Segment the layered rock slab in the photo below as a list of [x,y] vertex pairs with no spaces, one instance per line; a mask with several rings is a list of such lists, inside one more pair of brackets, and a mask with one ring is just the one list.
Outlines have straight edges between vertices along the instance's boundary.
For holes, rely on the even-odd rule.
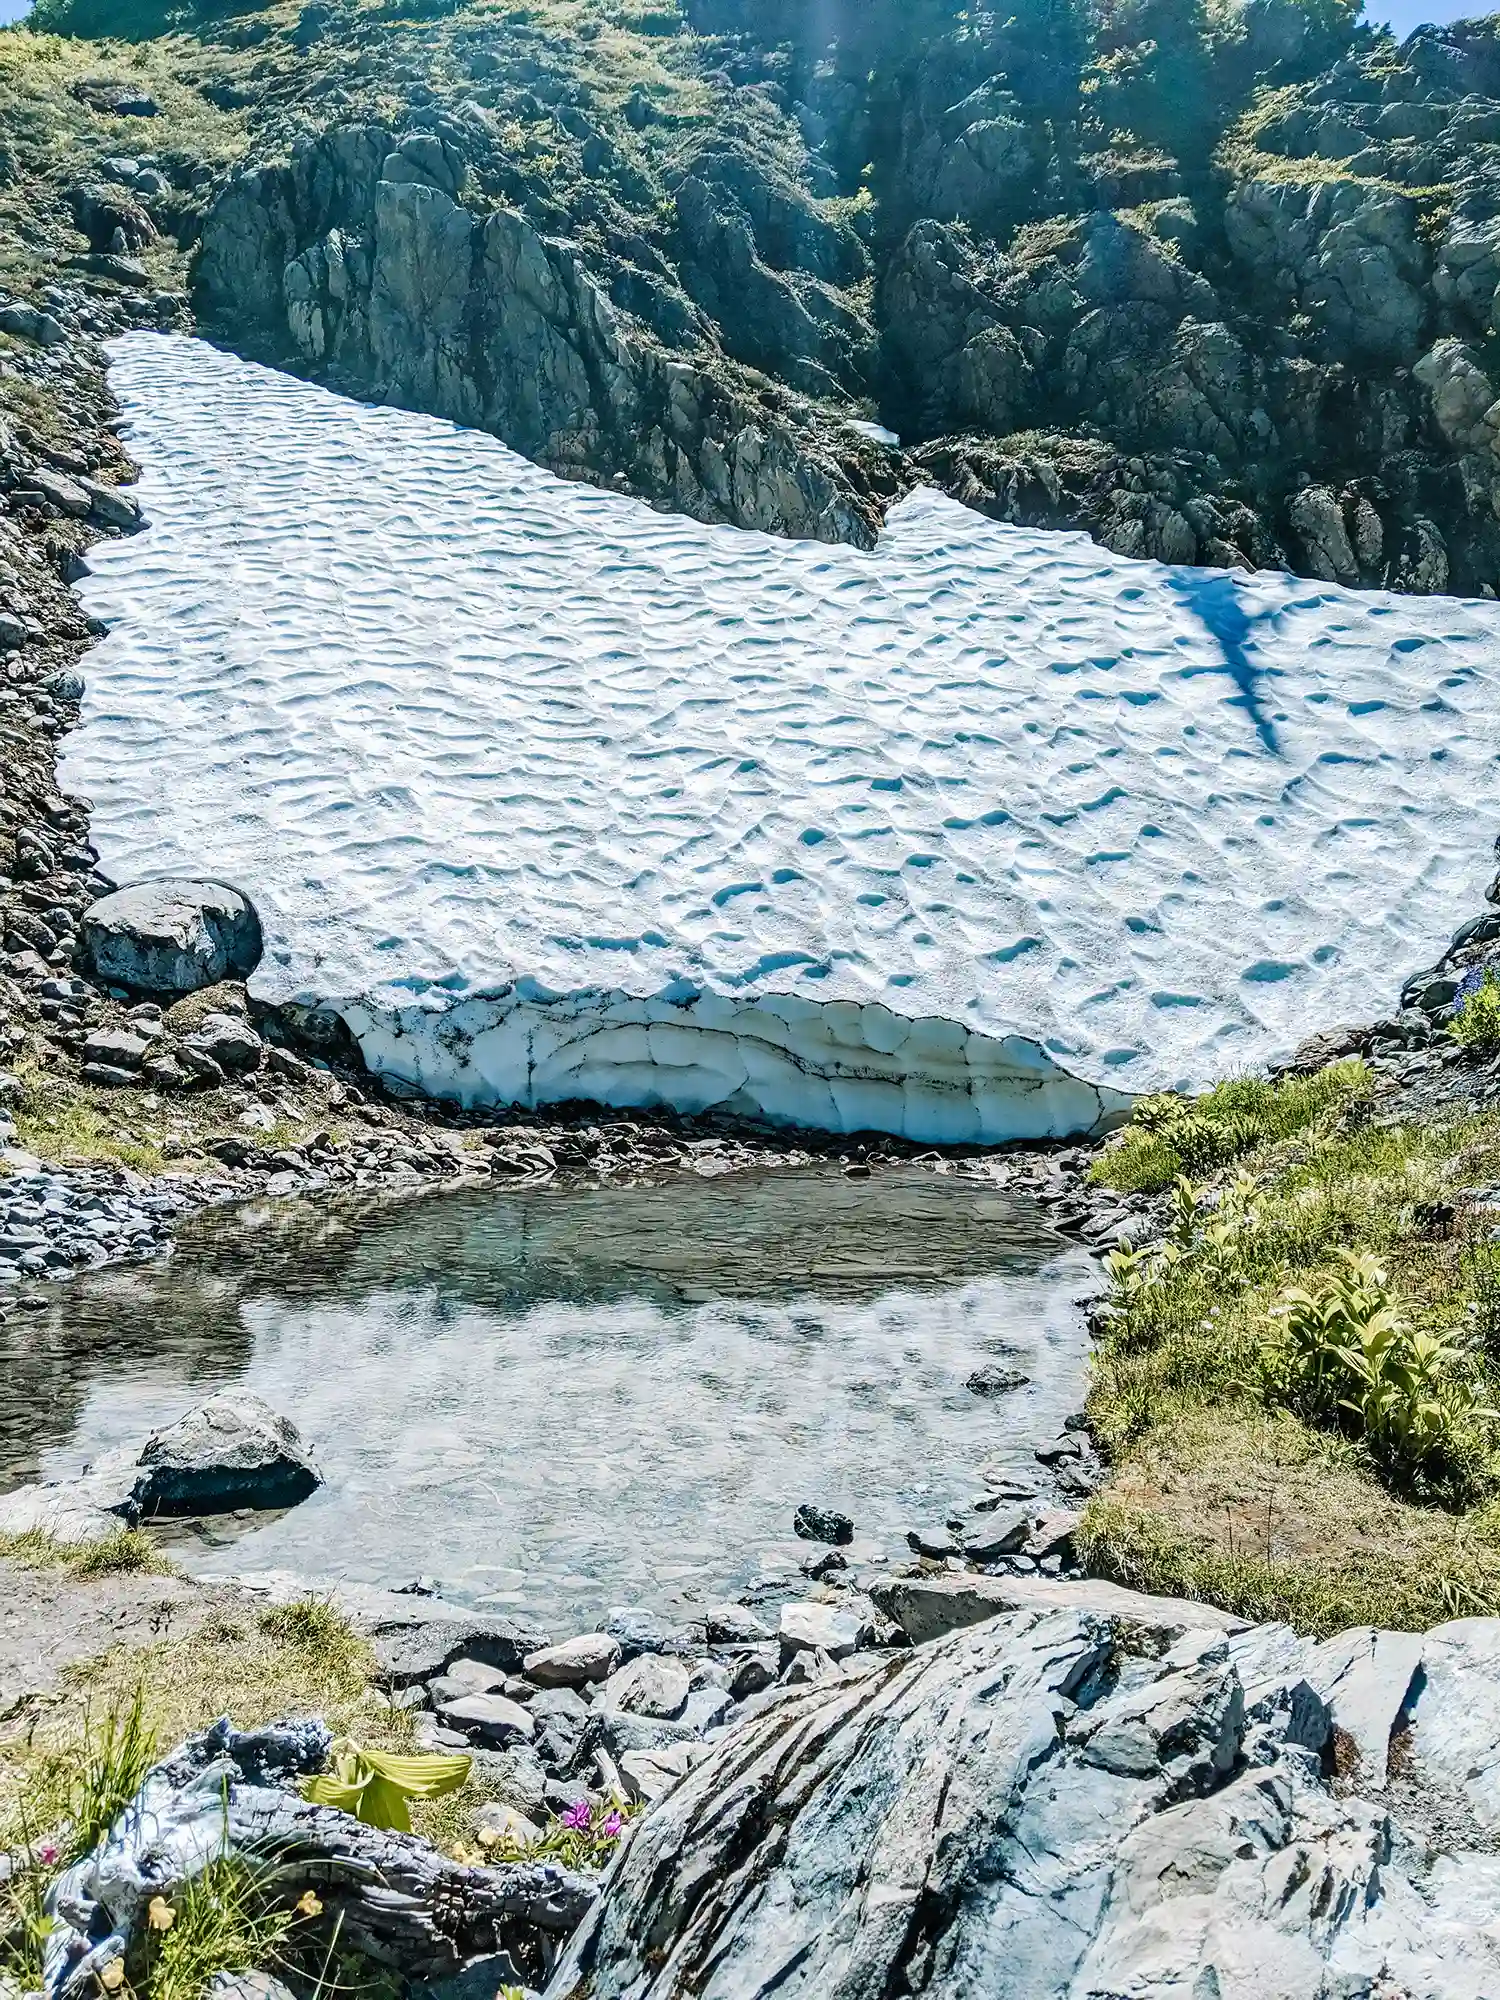
[[[547,2000],[755,1999],[795,1991],[831,2000],[894,1992],[985,1995],[987,2000],[1163,2000],[1188,1993],[1303,2000],[1402,1993],[1412,2000],[1478,2000],[1500,1980],[1500,1867],[1484,1829],[1433,1779],[1464,1833],[1433,1849],[1382,1795],[1332,1785],[1330,1708],[1301,1670],[1312,1649],[1280,1627],[1248,1628],[1211,1610],[1083,1587],[1052,1603],[1044,1595],[914,1651],[782,1699],[731,1736],[644,1820],[548,1989]],[[1434,1652],[1481,1670],[1489,1656],[1478,1635],[1444,1627]],[[1407,1721],[1420,1745],[1424,1723],[1420,1692]]]

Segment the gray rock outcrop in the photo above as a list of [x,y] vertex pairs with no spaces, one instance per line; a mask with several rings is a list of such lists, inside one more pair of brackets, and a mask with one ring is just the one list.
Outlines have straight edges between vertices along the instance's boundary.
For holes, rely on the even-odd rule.
[[761,2000],[793,1990],[831,2000],[887,1993],[974,1994],[989,2000],[1167,2000],[1191,1994],[1230,2000],[1478,2000],[1499,1990],[1500,1701],[1495,1696],[1500,1620],[1461,1620],[1421,1637],[1364,1632],[1315,1646],[1281,1626],[1251,1626],[1208,1608],[1081,1583],[1061,1592],[1033,1583],[997,1615],[773,1700],[678,1782],[639,1827],[547,1989],[547,2000]]
[[[290,166],[247,172],[226,190],[205,219],[196,280],[208,315],[249,316],[304,365],[393,400],[492,431],[518,450],[568,476],[618,480],[647,497],[693,517],[803,537],[871,544],[879,514],[849,468],[790,403],[705,353],[684,359],[614,304],[576,243],[545,234],[514,207],[482,201],[472,186],[465,153],[488,141],[483,120],[401,135],[363,124],[335,126],[302,150]],[[823,302],[824,334],[812,310],[813,291],[777,283],[744,231],[747,177],[719,173],[714,197],[702,173],[684,182],[684,212],[704,275],[741,298],[759,283],[759,311],[778,325],[764,337],[784,352],[801,344],[810,368],[833,340],[852,338],[830,294]],[[797,222],[764,204],[763,235],[793,232]]]
[[99,979],[135,992],[176,997],[227,979],[246,978],[259,963],[263,947],[260,923],[253,906],[239,890],[208,880],[162,879],[115,890],[91,904],[81,924],[81,943],[86,959]]

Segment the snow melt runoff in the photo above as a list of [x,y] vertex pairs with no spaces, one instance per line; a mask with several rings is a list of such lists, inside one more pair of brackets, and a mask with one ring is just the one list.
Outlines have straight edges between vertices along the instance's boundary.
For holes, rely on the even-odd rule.
[[103,868],[117,880],[207,872],[251,894],[268,937],[255,989],[268,1000],[335,1005],[377,1069],[467,1101],[710,1104],[820,1126],[962,1142],[1083,1130],[1144,1089],[1199,1084],[1287,1048],[1314,1028],[1387,1010],[1403,975],[1430,961],[1479,896],[1488,863],[1500,727],[1500,607],[1359,593],[1285,576],[1167,568],[1114,556],[1081,536],[999,526],[929,491],[901,502],[873,553],[704,526],[545,473],[491,438],[408,412],[363,406],[185,338],[136,334],[116,343],[112,368],[150,529],[92,551],[85,606],[107,622],[64,778],[92,799]]

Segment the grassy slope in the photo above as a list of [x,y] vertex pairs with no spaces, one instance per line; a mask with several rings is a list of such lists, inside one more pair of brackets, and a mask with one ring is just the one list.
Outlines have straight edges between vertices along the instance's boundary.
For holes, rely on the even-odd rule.
[[[1254,1174],[1256,1222],[1218,1256],[1204,1233],[1212,1212],[1202,1204],[1191,1248],[1169,1280],[1103,1326],[1088,1409],[1114,1474],[1086,1512],[1083,1541],[1091,1565],[1131,1586],[1200,1596],[1255,1617],[1280,1617],[1320,1633],[1363,1621],[1419,1629],[1452,1616],[1500,1613],[1500,1486],[1493,1431],[1485,1429],[1460,1478],[1430,1489],[1391,1476],[1358,1438],[1312,1427],[1259,1393],[1257,1357],[1279,1326],[1271,1311],[1288,1285],[1311,1288],[1336,1267],[1340,1247],[1374,1251],[1383,1260],[1413,1325],[1460,1338],[1463,1371],[1500,1402],[1500,1347],[1491,1216],[1474,1202],[1500,1175],[1500,1117],[1376,1116],[1360,1065],[1341,1065],[1308,1083],[1231,1085],[1195,1106],[1187,1129],[1190,1154],[1235,1153],[1235,1170]],[[1161,1189],[1184,1164],[1169,1135],[1187,1122],[1153,1103],[1093,1169],[1098,1184]],[[1211,1179],[1222,1187],[1232,1171],[1222,1159]]]

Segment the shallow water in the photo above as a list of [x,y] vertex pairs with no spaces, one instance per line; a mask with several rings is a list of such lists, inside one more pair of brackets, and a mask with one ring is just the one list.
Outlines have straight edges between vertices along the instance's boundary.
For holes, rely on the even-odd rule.
[[[136,1439],[218,1387],[243,1383],[297,1421],[327,1475],[326,1489],[290,1513],[179,1529],[178,1557],[195,1570],[277,1567],[390,1585],[427,1573],[460,1600],[526,1608],[561,1625],[625,1602],[688,1606],[782,1572],[809,1551],[790,1536],[792,1509],[805,1498],[845,1508],[867,1544],[898,1551],[906,1527],[934,1521],[981,1489],[976,1468],[992,1461],[1037,1479],[1032,1451],[1082,1399],[1085,1335],[1075,1302],[1096,1276],[1091,1259],[1047,1228],[1035,1206],[962,1178],[910,1169],[853,1182],[826,1171],[735,1176],[641,1190],[457,1194],[366,1210],[285,1203],[200,1220],[168,1263],[77,1281],[45,1316],[21,1313],[0,1331],[0,1482],[70,1475],[107,1446]],[[975,1366],[998,1357],[1028,1373],[1029,1387],[986,1400],[963,1387]]]

